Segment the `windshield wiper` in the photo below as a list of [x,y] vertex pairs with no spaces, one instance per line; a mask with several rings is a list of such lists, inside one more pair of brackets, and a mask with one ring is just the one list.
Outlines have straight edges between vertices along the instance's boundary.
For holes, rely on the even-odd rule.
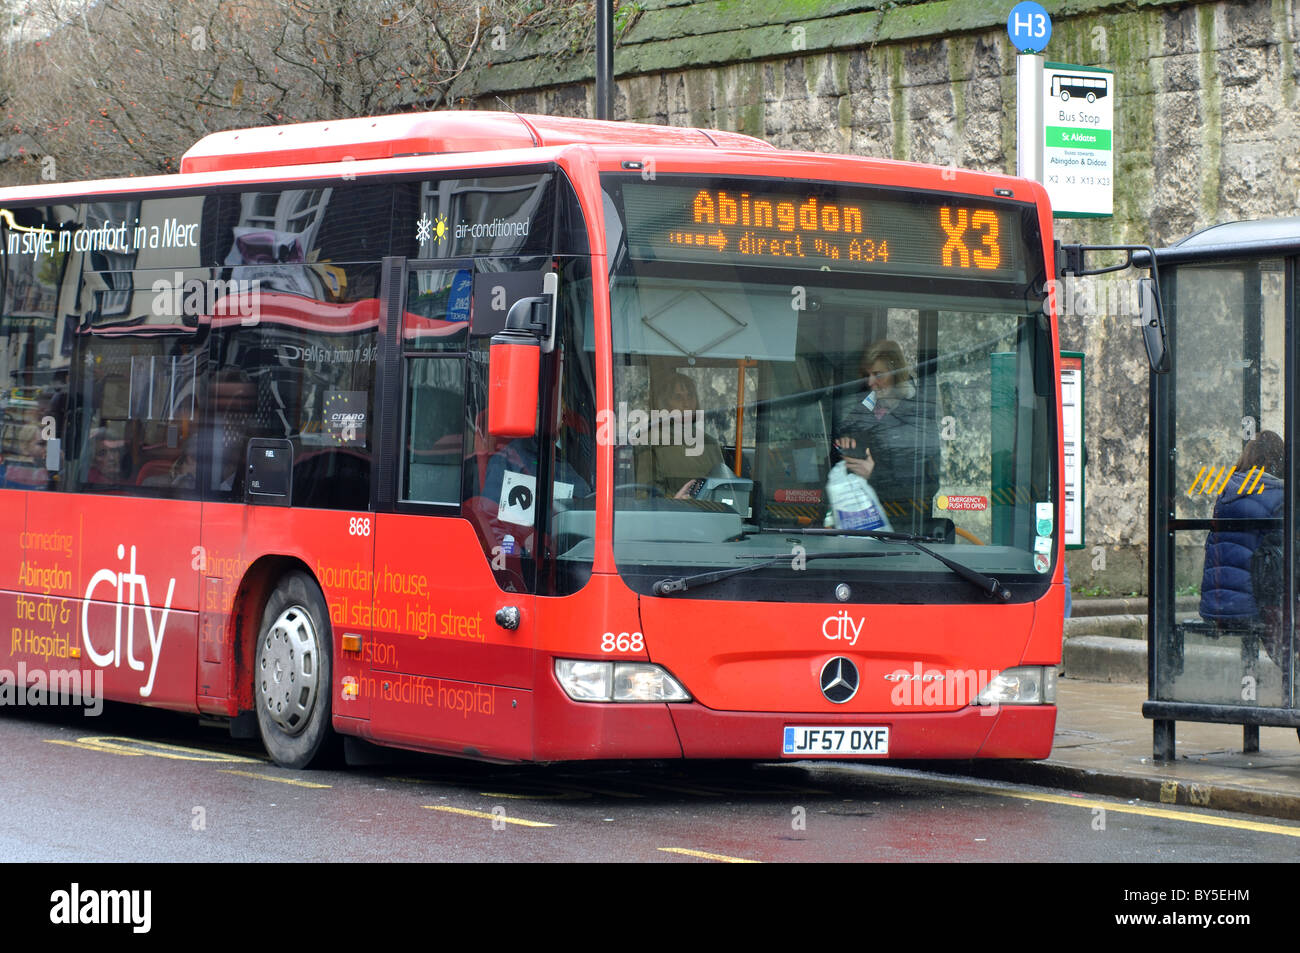
[[[691,588],[698,588],[730,577],[789,562],[797,556],[793,553],[740,555],[736,558],[763,560],[765,561],[728,569],[700,573],[688,576],[662,579],[655,582],[652,588],[655,595],[669,595],[676,592],[684,592]],[[819,559],[852,558],[865,558],[915,555],[904,551],[871,551],[867,552],[801,554],[796,557],[806,561]]]
[[840,536],[871,538],[886,541],[904,542],[940,562],[957,575],[974,585],[987,595],[1003,602],[1011,601],[1012,593],[994,577],[988,576],[939,554],[922,543],[944,542],[942,538],[874,530],[859,530],[828,528],[798,528],[792,529],[762,528],[760,532],[793,535]]

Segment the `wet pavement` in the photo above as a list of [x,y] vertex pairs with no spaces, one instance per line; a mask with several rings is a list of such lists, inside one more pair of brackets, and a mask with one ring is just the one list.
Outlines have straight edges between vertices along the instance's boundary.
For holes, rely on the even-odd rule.
[[1058,718],[1052,756],[1040,762],[964,762],[956,765],[926,764],[933,769],[1071,789],[1088,793],[1300,820],[1300,738],[1294,728],[1259,728],[1259,752],[1244,754],[1242,726],[1179,721],[1175,733],[1176,760],[1156,761],[1153,757],[1153,723],[1140,712],[1148,694],[1145,684],[1095,682],[1064,678],[1058,681]]

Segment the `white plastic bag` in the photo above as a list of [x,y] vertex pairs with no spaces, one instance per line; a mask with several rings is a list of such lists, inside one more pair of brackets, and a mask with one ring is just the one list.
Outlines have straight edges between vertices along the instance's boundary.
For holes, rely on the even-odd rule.
[[861,530],[877,530],[892,532],[892,528],[876,493],[867,480],[848,471],[845,462],[841,460],[832,467],[829,473],[827,487],[827,497],[830,509],[829,523],[837,528]]

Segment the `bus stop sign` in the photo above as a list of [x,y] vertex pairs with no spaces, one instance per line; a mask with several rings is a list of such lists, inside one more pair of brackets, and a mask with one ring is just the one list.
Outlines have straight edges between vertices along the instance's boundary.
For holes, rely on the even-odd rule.
[[1028,0],[1015,4],[1008,17],[1007,24],[1008,35],[1017,52],[1026,52],[1039,53],[1045,49],[1051,36],[1052,28],[1050,16],[1041,4]]

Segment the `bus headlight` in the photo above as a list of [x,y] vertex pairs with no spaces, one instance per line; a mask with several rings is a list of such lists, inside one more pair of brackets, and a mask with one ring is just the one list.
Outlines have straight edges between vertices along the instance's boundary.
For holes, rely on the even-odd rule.
[[1022,666],[1003,671],[992,679],[976,699],[976,704],[983,705],[1008,704],[1026,705],[1039,704],[1054,704],[1056,700],[1056,680],[1057,672],[1055,666]]
[[653,702],[690,701],[690,696],[668,671],[657,665],[644,663],[555,659],[555,674],[561,686],[572,700],[584,702]]

